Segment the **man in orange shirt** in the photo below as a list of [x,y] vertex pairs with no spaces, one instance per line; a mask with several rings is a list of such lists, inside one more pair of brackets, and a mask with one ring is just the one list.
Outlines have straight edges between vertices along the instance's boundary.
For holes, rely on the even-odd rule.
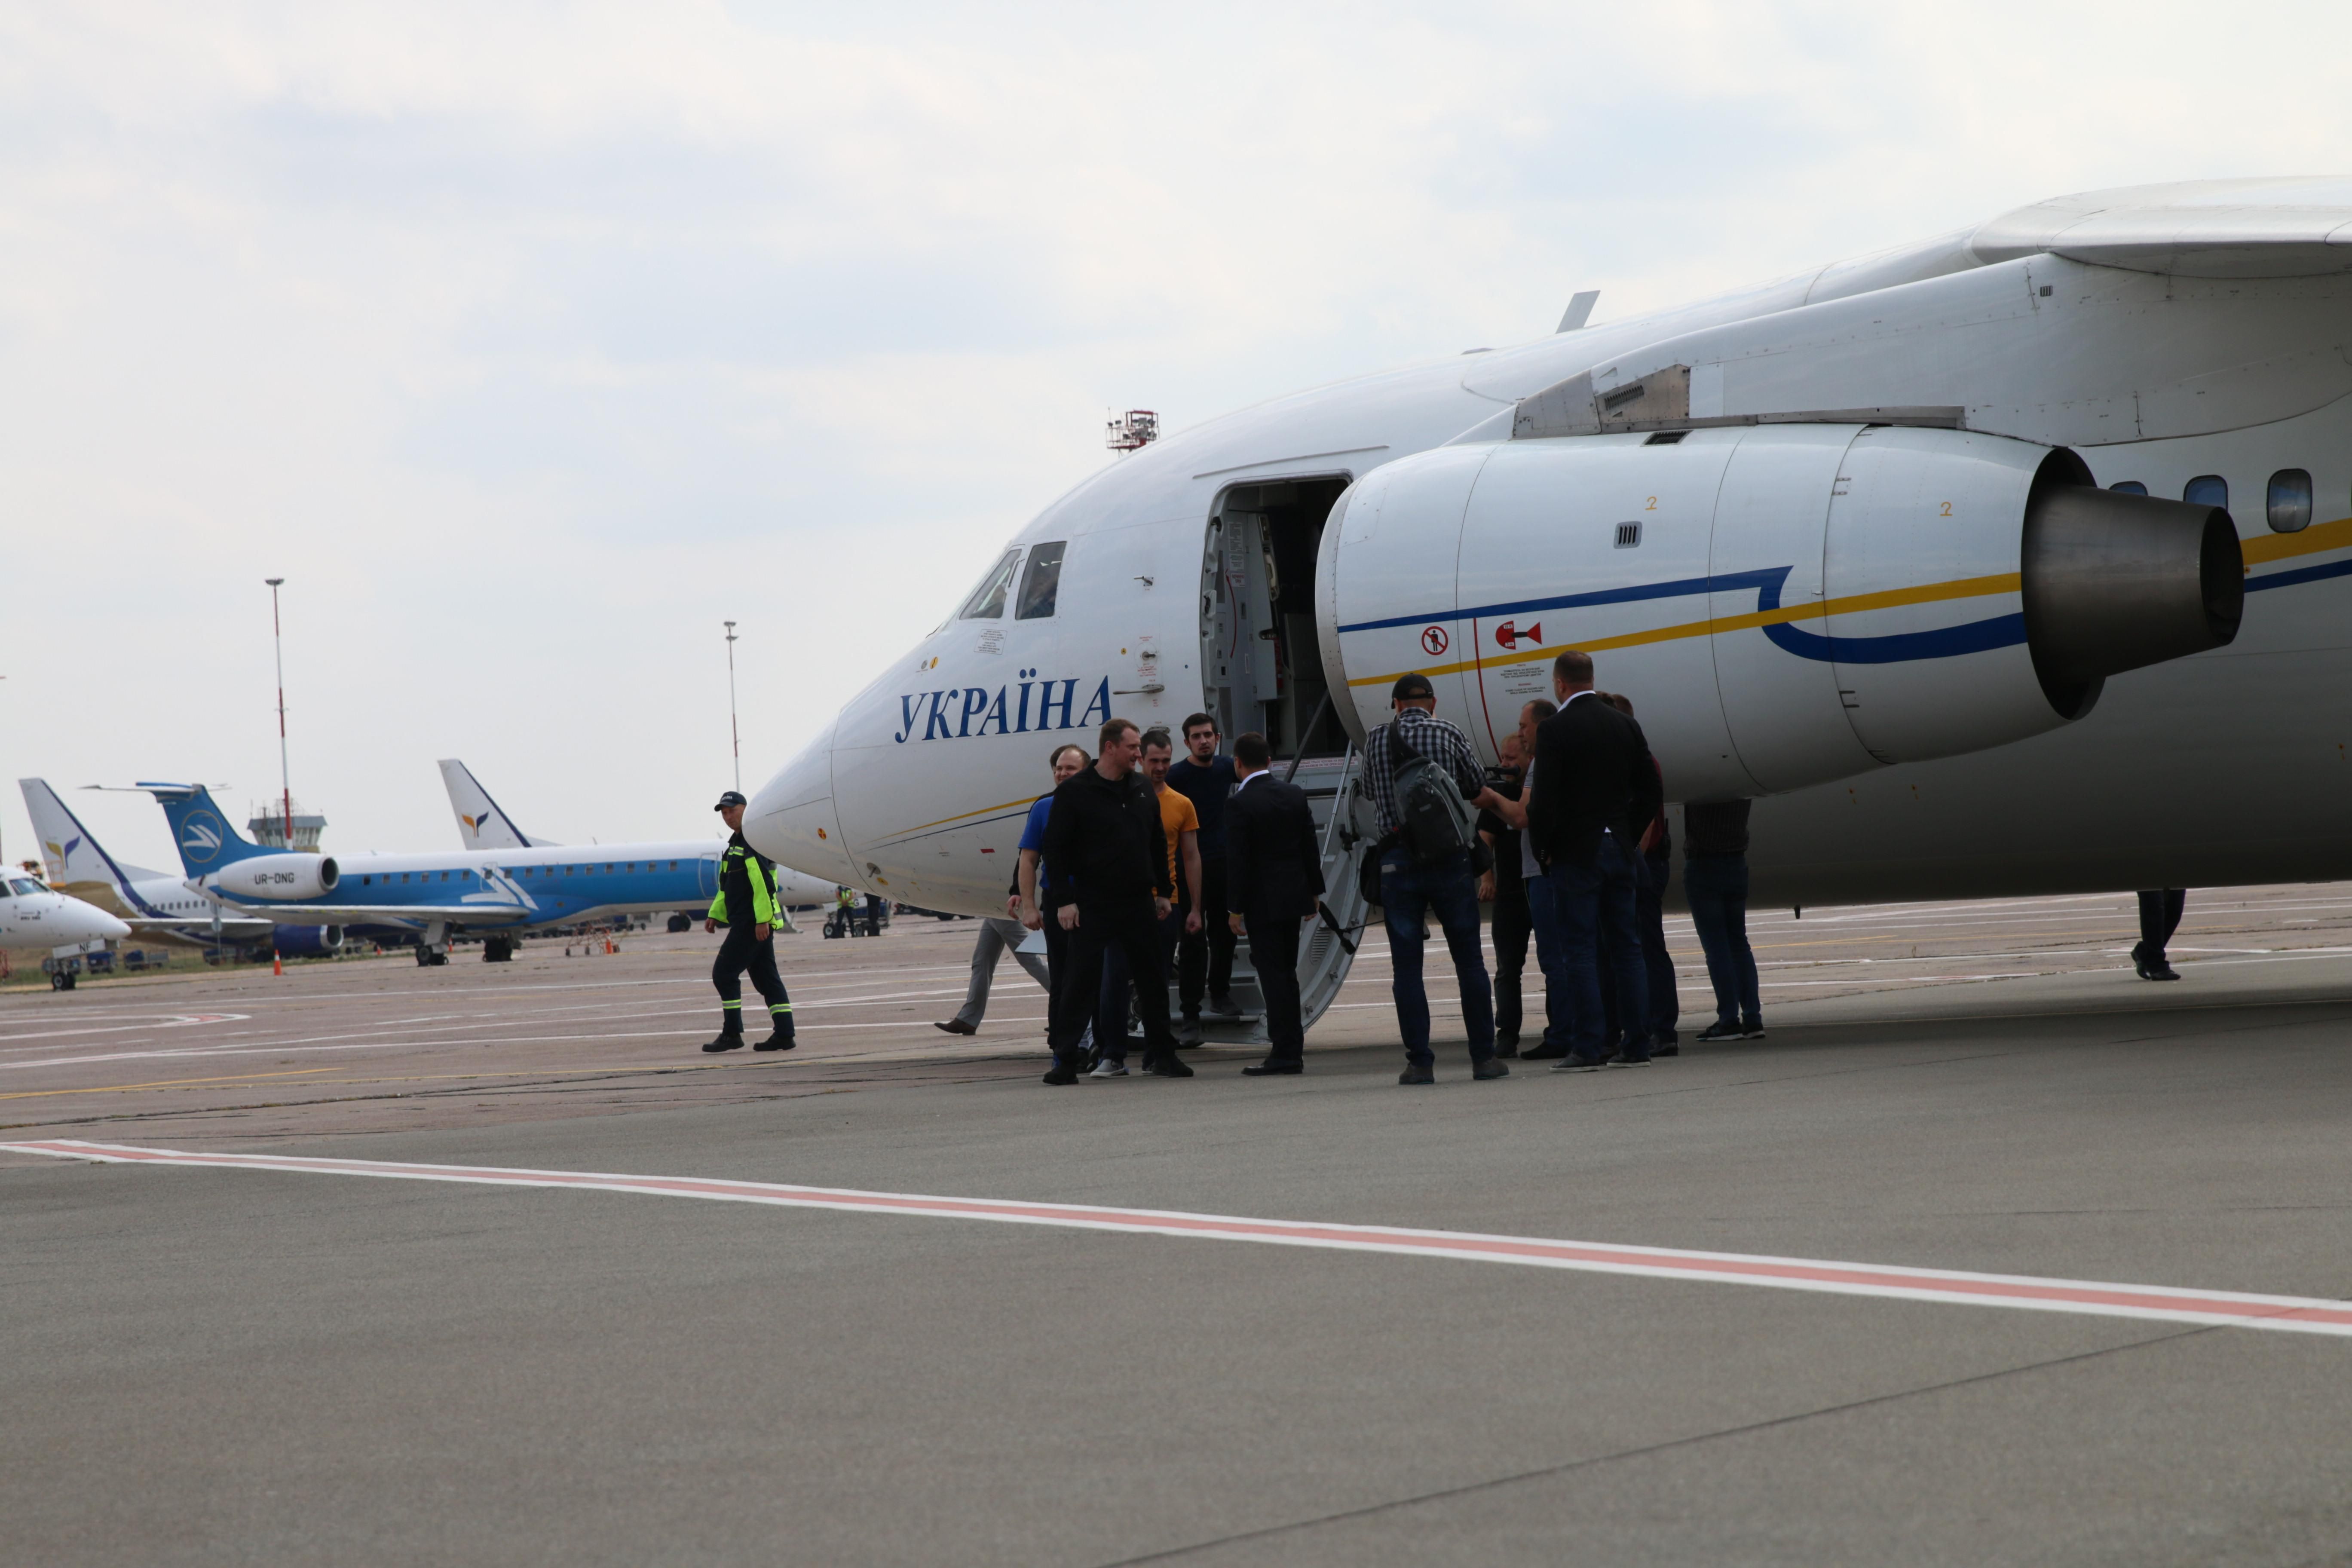
[[[1163,985],[1173,971],[1176,950],[1182,936],[1202,931],[1202,868],[1198,845],[1200,824],[1196,807],[1187,795],[1169,786],[1168,774],[1174,756],[1169,732],[1155,728],[1143,736],[1140,769],[1154,790],[1168,846],[1170,878],[1180,897],[1169,914],[1160,921],[1159,933],[1162,973],[1155,982]],[[1089,1076],[1102,1078],[1126,1076],[1127,1026],[1132,979],[1118,949],[1106,953],[1102,990],[1095,1026],[1099,1059]],[[1179,1044],[1197,1045],[1201,1038],[1196,1025],[1178,1033]]]

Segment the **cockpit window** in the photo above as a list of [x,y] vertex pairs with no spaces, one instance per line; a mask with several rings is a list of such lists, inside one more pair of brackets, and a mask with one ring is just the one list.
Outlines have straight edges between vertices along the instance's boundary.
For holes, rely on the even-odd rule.
[[39,884],[29,879],[16,878],[6,879],[7,891],[14,896],[31,896],[39,894],[44,890]]
[[1050,618],[1055,611],[1059,578],[1066,542],[1052,542],[1033,546],[1017,604],[1016,619]]
[[966,602],[958,618],[1002,618],[1020,553],[1017,549],[1009,552],[999,561]]

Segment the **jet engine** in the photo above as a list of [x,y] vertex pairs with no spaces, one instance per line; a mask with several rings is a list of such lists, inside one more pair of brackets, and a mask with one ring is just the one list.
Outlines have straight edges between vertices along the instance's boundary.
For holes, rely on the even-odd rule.
[[279,924],[272,929],[272,947],[282,956],[310,956],[330,954],[339,951],[343,944],[343,930],[340,925],[299,926]]
[[1677,799],[1754,795],[2008,743],[2083,717],[2107,677],[2228,644],[2242,611],[2242,571],[2235,526],[2224,510],[2098,490],[2073,451],[1948,427],[1788,424],[1492,442],[1442,447],[1378,468],[1348,490],[1325,527],[1318,572],[1318,628],[1326,673],[1356,734],[1387,719],[1390,683],[1407,669],[1431,676],[1442,715],[1464,725],[1493,756],[1528,698],[1551,698],[1550,659],[1565,647],[1592,653],[1600,688],[1629,696]]
[[340,869],[333,857],[299,853],[253,856],[235,862],[204,879],[206,886],[246,898],[273,900],[298,900],[318,897],[334,890],[340,879]]

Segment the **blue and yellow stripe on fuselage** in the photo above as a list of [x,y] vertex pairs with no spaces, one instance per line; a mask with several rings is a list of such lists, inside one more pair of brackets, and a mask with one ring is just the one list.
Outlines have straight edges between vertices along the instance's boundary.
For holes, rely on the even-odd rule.
[[[1801,658],[1852,664],[1890,663],[1953,657],[2017,645],[2026,638],[2022,613],[2015,611],[1952,626],[1874,637],[1835,635],[1801,629],[1800,622],[1899,607],[2016,594],[2022,588],[2019,573],[2005,573],[1830,598],[1790,606],[1780,600],[1792,568],[1787,566],[1498,603],[1430,614],[1385,617],[1340,626],[1340,635],[1459,621],[1479,621],[1753,589],[1758,596],[1755,612],[1698,619],[1584,640],[1571,635],[1546,639],[1545,646],[1594,653],[1753,629],[1762,630],[1774,646]],[[2285,534],[2268,534],[2242,542],[2250,593],[2352,574],[2352,558],[2254,576],[2254,565],[2352,547],[2352,517]],[[1526,649],[1508,649],[1412,669],[1423,675],[1463,673],[1527,659]],[[1408,670],[1349,678],[1350,688],[1388,684]]]

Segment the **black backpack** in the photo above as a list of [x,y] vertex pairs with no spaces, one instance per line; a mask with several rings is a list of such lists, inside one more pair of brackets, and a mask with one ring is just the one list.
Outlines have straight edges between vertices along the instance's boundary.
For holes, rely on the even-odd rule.
[[1401,722],[1389,725],[1387,739],[1394,795],[1399,815],[1398,837],[1420,864],[1429,865],[1477,846],[1475,809],[1465,799],[1450,770],[1403,744]]

